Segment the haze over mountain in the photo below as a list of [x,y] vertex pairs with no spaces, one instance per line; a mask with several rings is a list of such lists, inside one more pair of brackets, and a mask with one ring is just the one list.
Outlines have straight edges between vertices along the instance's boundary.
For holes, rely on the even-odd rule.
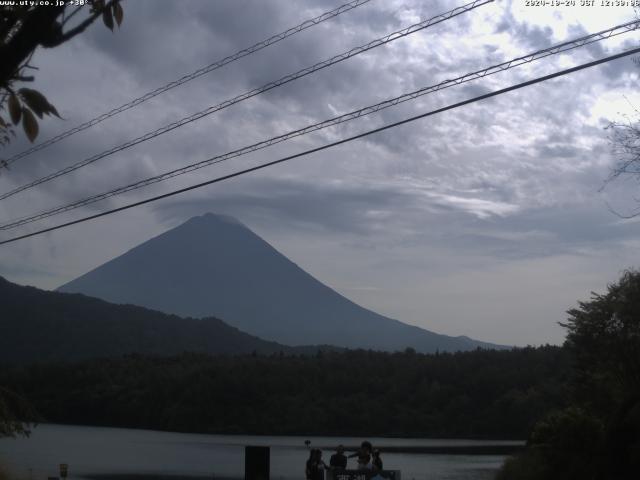
[[328,344],[352,348],[368,348],[386,350],[399,350],[411,347],[423,352],[468,350],[480,347],[494,348],[499,346],[461,337],[441,335],[385,317],[359,306],[314,278],[285,257],[236,219],[226,216],[205,213],[140,245],[59,288],[60,292],[81,293],[113,302],[138,305],[168,313],[191,317],[216,317],[252,335],[290,345]]
[[127,354],[175,355],[185,352],[197,352],[211,354],[245,354],[255,352],[265,354],[275,353],[300,354],[315,353],[319,347],[305,347],[293,348],[265,341],[240,331],[216,318],[195,319],[178,317],[132,305],[116,305],[83,295],[51,292],[11,283],[0,276],[0,302],[2,309],[0,320],[0,362],[21,363],[75,360],[104,357],[115,357]]

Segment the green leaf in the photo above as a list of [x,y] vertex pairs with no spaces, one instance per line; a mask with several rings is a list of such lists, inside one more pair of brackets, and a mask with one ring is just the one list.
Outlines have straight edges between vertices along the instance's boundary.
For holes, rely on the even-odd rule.
[[49,103],[46,98],[46,97],[36,90],[26,88],[22,88],[18,91],[24,101],[31,110],[40,118],[42,118],[43,113],[48,113],[49,107]]
[[24,108],[22,114],[23,120],[22,122],[23,128],[29,140],[32,142],[34,141],[38,134],[39,130],[38,124],[36,119],[32,112],[28,109]]
[[19,90],[19,92],[25,102],[32,111],[41,119],[43,114],[53,114],[59,118],[61,118],[56,109],[53,105],[49,103],[45,96],[38,91],[33,89],[23,88]]
[[51,104],[49,104],[49,111],[48,113],[52,114],[57,117],[57,118],[62,119],[62,118],[59,114],[55,106]]
[[109,28],[112,32],[114,28],[114,21],[112,11],[110,8],[104,8],[102,14],[103,21],[105,25],[108,29]]
[[19,101],[15,94],[12,93],[9,98],[8,103],[9,111],[12,123],[16,125],[20,122],[22,109]]
[[90,12],[93,13],[100,12],[104,7],[104,0],[91,0],[88,2],[92,5],[91,6]]
[[121,2],[116,2],[112,4],[113,10],[113,14],[117,24],[119,28],[121,24],[123,19],[123,9],[120,3]]

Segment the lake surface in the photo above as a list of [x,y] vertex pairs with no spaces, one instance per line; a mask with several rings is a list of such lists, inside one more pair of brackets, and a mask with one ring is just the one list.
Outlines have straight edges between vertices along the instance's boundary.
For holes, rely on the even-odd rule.
[[[28,439],[0,439],[0,462],[7,464],[17,480],[45,480],[50,476],[58,476],[58,464],[69,463],[69,479],[102,479],[123,480],[137,476],[151,476],[198,477],[202,479],[242,479],[244,475],[244,447],[248,445],[271,446],[271,479],[294,480],[304,479],[304,465],[308,455],[304,440],[309,439],[315,447],[335,446],[342,444],[352,446],[359,445],[363,438],[337,437],[322,437],[219,435],[189,434],[127,429],[44,424],[37,427]],[[445,455],[405,453],[384,453],[384,446],[439,446],[517,444],[522,442],[385,438],[367,438],[377,447],[381,448],[385,469],[402,470],[402,480],[490,480],[504,460],[505,455]],[[324,449],[323,457],[327,463],[332,452]],[[349,459],[350,467],[356,459]]]

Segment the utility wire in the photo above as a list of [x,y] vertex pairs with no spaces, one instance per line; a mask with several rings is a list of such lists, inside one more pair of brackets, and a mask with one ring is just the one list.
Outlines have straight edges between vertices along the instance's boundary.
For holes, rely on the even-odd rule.
[[9,165],[22,158],[56,143],[76,133],[80,132],[96,125],[107,119],[137,106],[163,93],[222,67],[265,48],[287,38],[367,3],[372,0],[353,0],[318,16],[307,20],[296,26],[277,34],[215,62],[199,69],[180,78],[145,94],[77,126],[59,134],[6,159],[6,164]]
[[374,129],[331,143],[249,168],[180,189],[99,213],[8,239],[0,241],[0,245],[6,244],[88,221],[183,193],[269,167],[340,145],[408,123],[440,113],[516,90],[535,84],[566,75],[640,52],[640,48],[636,48],[627,51],[540,77],[478,96],[396,122]]
[[0,195],[1,201],[18,193],[72,172],[80,168],[95,162],[103,158],[132,147],[207,116],[240,102],[273,89],[330,66],[375,48],[412,34],[445,21],[479,7],[493,2],[495,0],[475,0],[470,3],[392,33],[350,50],[308,67],[235,97],[167,125],[129,141],[64,168],[58,171],[26,184]]
[[52,216],[95,203],[102,200],[166,180],[181,175],[271,146],[302,135],[347,122],[417,98],[424,95],[428,94],[504,71],[515,67],[590,44],[608,38],[622,34],[640,27],[640,20],[636,20],[599,32],[562,43],[476,71],[401,95],[374,105],[365,107],[348,113],[247,146],[151,177],[67,204],[7,222],[0,225],[0,230],[8,230]]

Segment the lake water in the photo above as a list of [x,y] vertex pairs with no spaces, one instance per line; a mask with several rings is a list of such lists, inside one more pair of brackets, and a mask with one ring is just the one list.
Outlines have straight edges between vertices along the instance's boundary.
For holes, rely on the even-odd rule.
[[[38,425],[29,439],[0,439],[0,462],[8,465],[17,480],[46,480],[48,476],[58,476],[58,465],[66,462],[69,466],[69,479],[122,479],[145,475],[196,477],[209,480],[227,478],[242,479],[244,474],[244,445],[262,445],[271,447],[271,479],[296,480],[303,479],[304,465],[308,455],[304,440],[311,440],[312,446],[359,445],[363,438],[336,437],[299,437],[189,434],[127,429],[57,425]],[[367,438],[377,447],[381,447],[385,469],[402,470],[402,480],[480,480],[491,479],[504,460],[503,455],[447,455],[395,453],[384,453],[384,446],[438,446],[516,444],[520,442],[385,438]],[[332,451],[324,450],[323,457],[327,463]],[[355,459],[349,459],[351,467]]]

